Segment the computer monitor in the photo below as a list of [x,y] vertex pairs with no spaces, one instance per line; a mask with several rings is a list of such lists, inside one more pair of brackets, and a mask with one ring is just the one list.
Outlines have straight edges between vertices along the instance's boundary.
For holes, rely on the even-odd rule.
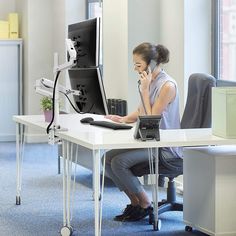
[[69,74],[71,86],[72,89],[81,91],[81,95],[77,96],[74,96],[74,100],[78,110],[81,112],[86,113],[101,114],[106,115],[108,114],[107,103],[103,84],[101,78],[101,76],[99,68],[91,68],[87,69],[73,69],[69,70]]
[[75,47],[77,54],[77,63],[74,68],[86,68],[95,67],[99,66],[99,52],[100,52],[99,48],[100,42],[99,44],[100,34],[100,18],[93,18],[95,19],[90,19],[74,24],[69,25],[68,28],[68,38],[75,42]]

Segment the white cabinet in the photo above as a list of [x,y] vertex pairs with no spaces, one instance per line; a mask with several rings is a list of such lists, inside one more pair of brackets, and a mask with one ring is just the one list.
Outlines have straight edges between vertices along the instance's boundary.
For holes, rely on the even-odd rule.
[[184,148],[184,166],[183,170],[184,184],[184,190],[183,203],[184,207],[183,212],[183,220],[186,225],[212,236],[231,236],[236,235],[236,219],[235,215],[236,209],[236,160],[236,146],[218,146],[204,147]]
[[23,99],[22,88],[22,42],[21,38],[16,40],[0,40],[0,107],[1,111],[0,126],[0,141],[15,141],[15,124],[12,119],[12,115],[22,114],[22,103]]

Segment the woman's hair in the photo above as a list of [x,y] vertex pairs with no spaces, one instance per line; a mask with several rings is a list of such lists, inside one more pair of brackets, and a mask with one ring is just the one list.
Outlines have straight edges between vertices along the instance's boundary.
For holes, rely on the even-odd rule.
[[157,62],[157,65],[162,64],[160,63],[164,64],[169,62],[169,51],[165,46],[158,44],[160,45],[156,45],[149,43],[146,42],[139,45],[133,49],[133,54],[137,54],[141,56],[144,61],[148,64],[150,64],[151,60],[153,60]]

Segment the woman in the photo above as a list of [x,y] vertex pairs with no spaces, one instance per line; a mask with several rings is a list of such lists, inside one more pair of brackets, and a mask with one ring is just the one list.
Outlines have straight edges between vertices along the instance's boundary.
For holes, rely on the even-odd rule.
[[[179,109],[179,96],[176,82],[161,68],[161,65],[169,61],[169,52],[167,48],[162,45],[154,45],[150,43],[142,43],[133,50],[134,69],[138,72],[139,88],[140,90],[141,102],[136,111],[135,111],[128,115],[123,117],[115,115],[108,115],[107,118],[113,121],[123,123],[132,123],[136,121],[139,115],[162,115],[160,126],[161,129],[176,129],[180,128]],[[136,176],[135,177],[129,169],[134,165],[148,160],[148,150],[144,149],[128,149],[126,150],[111,150],[106,153],[106,171],[108,175],[114,182],[120,190],[125,192],[131,203],[127,205],[125,209],[121,215],[115,216],[114,220],[121,221],[136,221],[146,217],[152,210],[151,203],[143,187]],[[176,158],[181,157],[181,152],[176,148],[162,148],[159,153],[165,158],[176,156]],[[155,63],[154,68],[150,68],[154,61]]]

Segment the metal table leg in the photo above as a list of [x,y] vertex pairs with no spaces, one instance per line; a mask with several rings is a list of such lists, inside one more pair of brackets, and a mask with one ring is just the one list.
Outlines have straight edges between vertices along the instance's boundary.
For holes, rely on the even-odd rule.
[[16,205],[20,205],[21,203],[21,198],[20,193],[21,195],[22,177],[22,163],[23,159],[24,143],[24,125],[19,123],[16,123]]
[[94,179],[93,177],[94,183],[94,202],[95,220],[95,236],[100,236],[101,234],[100,223],[101,211],[100,205],[100,201],[102,197],[102,193],[100,191],[100,167],[101,163],[100,156],[100,150],[94,150],[93,153],[93,162],[94,168],[93,166],[94,171],[93,176],[94,174]]
[[70,184],[71,174],[72,154],[70,148],[70,143],[64,140],[62,142],[63,162],[63,226],[61,230],[61,235],[64,236],[68,236],[72,235],[73,231],[73,229],[70,224]]
[[[152,191],[153,205],[154,203],[153,210],[154,211],[153,218],[153,228],[155,231],[159,231],[161,227],[161,221],[162,220],[158,219],[158,173],[159,173],[158,169],[159,155],[158,148],[151,148],[153,149],[148,149],[149,155],[149,165],[151,176]],[[154,166],[153,164],[155,160],[155,180],[153,179],[154,173]],[[154,159],[153,157],[154,155]]]

